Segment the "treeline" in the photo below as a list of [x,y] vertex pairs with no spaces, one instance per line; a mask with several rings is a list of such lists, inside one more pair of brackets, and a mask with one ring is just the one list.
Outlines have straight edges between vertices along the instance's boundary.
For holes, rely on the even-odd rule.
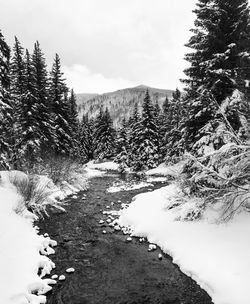
[[79,122],[77,113],[76,100],[73,90],[70,91],[65,82],[61,69],[60,58],[56,53],[51,71],[48,73],[44,55],[38,42],[35,43],[33,51],[31,55],[28,50],[23,48],[16,37],[12,52],[6,43],[3,36],[0,31],[0,167],[3,169],[10,168],[23,169],[34,165],[49,155],[63,155],[69,157],[76,157],[79,149],[77,135]]
[[193,51],[185,56],[190,65],[185,71],[186,77],[183,81],[186,85],[185,90],[182,94],[178,89],[174,92],[172,99],[166,99],[162,108],[150,99],[150,92],[145,92],[142,114],[138,113],[137,103],[134,106],[133,115],[124,121],[120,130],[115,130],[108,110],[101,108],[96,119],[89,119],[87,115],[78,121],[74,92],[67,88],[61,69],[59,56],[56,55],[51,72],[47,72],[46,63],[38,42],[35,45],[32,55],[23,49],[16,38],[12,55],[1,34],[0,37],[0,136],[1,166],[6,167],[8,163],[15,168],[21,168],[27,163],[31,165],[46,155],[55,154],[73,158],[83,162],[93,159],[105,159],[112,158],[120,164],[121,170],[128,166],[136,170],[142,170],[154,167],[164,160],[176,161],[187,151],[198,157],[219,149],[229,143],[243,144],[248,142],[250,137],[250,24],[248,0],[199,0],[195,10],[196,18],[192,35],[187,45]]
[[122,125],[117,131],[113,127],[112,121],[108,109],[101,108],[96,119],[89,119],[87,115],[83,117],[81,124],[80,139],[84,154],[90,159],[108,159],[112,158],[120,164],[121,171],[128,167],[138,170],[145,170],[156,166],[165,159],[169,146],[176,136],[176,130],[179,124],[181,116],[180,99],[181,101],[181,93],[177,88],[171,100],[166,97],[162,109],[157,102],[152,102],[149,91],[145,91],[145,97],[143,102],[141,115],[139,114],[137,102],[135,103],[132,116],[127,119],[123,119]]

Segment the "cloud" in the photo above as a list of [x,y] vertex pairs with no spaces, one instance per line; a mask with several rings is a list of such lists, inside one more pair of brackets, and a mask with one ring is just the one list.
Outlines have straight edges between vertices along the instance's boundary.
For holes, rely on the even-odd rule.
[[114,91],[118,89],[122,89],[127,87],[131,87],[134,85],[130,81],[120,78],[108,78],[100,73],[94,73],[89,70],[85,65],[77,64],[68,67],[64,65],[62,69],[65,76],[69,87],[73,87],[76,93],[102,93]]
[[[180,85],[178,79],[183,77],[182,71],[188,64],[182,60],[187,51],[184,47],[190,36],[189,30],[193,25],[194,16],[191,12],[197,0],[113,0],[34,0],[0,0],[1,6],[1,28],[8,42],[12,43],[14,35],[18,36],[24,47],[28,47],[32,52],[33,44],[38,39],[47,59],[50,68],[55,52],[59,54],[68,75],[70,84],[75,87],[77,91],[97,91],[103,90],[108,91],[116,85],[120,86],[127,83],[139,84],[143,83],[147,85],[166,88],[173,88]],[[96,79],[97,86],[91,79]],[[103,89],[106,83],[107,88]],[[114,85],[110,84],[114,80]]]

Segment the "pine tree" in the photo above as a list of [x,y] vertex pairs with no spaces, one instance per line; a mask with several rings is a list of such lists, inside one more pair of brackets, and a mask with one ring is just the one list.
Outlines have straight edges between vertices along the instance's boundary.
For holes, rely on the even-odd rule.
[[[246,92],[250,89],[245,87],[245,83],[248,83],[250,78],[250,51],[249,24],[249,9],[247,0],[199,0],[195,12],[197,17],[195,21],[195,27],[192,31],[194,34],[190,39],[187,46],[195,50],[191,53],[186,55],[186,60],[191,63],[191,67],[185,70],[185,74],[189,77],[183,81],[187,84],[186,105],[188,109],[187,125],[185,131],[187,141],[189,141],[188,149],[191,148],[194,140],[198,140],[202,135],[200,132],[206,124],[213,120],[218,118],[218,109],[227,97],[230,97],[235,89]],[[239,120],[235,111],[229,119],[234,122],[239,121],[234,125],[237,131],[240,127]]]
[[[36,86],[35,71],[31,61],[30,54],[26,49],[25,63],[24,96],[21,101],[21,110],[19,114],[18,128],[18,132],[20,135],[20,140],[17,145],[20,157],[20,162],[28,161],[28,165],[32,165],[38,160],[39,156],[42,135],[38,121],[40,113],[39,112],[39,106],[36,91]],[[21,162],[19,166],[23,165]]]
[[168,111],[165,115],[165,122],[164,153],[166,158],[169,159],[170,157],[173,162],[173,155],[178,157],[184,152],[185,148],[185,143],[183,139],[184,129],[184,125],[187,114],[185,107],[184,99],[182,98],[181,93],[178,88],[172,93],[172,98],[168,106]]
[[70,116],[70,122],[73,133],[74,134],[76,134],[79,126],[78,112],[77,110],[76,97],[73,89],[71,89],[69,98]]
[[167,114],[169,110],[169,100],[167,95],[166,97],[163,104],[162,109],[163,107],[163,113]]
[[84,115],[80,124],[78,135],[79,147],[79,153],[80,157],[83,162],[91,160],[94,158],[94,149],[95,151],[94,144],[94,123],[93,119],[89,119],[88,115]]
[[107,107],[103,113],[100,111],[99,119],[98,119],[95,132],[95,141],[96,145],[95,154],[96,158],[100,159],[104,159],[113,157],[115,153],[115,131],[113,127],[113,123],[108,110]]
[[9,78],[9,68],[10,50],[0,30],[0,168],[8,168],[8,158],[10,151],[9,140],[9,136],[11,132],[12,127],[12,123],[13,111],[10,97],[9,88],[10,81]]
[[61,70],[60,57],[56,54],[52,68],[50,76],[49,87],[49,94],[50,106],[52,110],[53,114],[54,124],[55,128],[56,142],[55,152],[58,154],[70,155],[70,151],[71,152],[74,146],[74,140],[72,137],[72,130],[70,124],[70,109],[67,98],[67,88],[63,78],[63,74]]
[[159,152],[158,133],[158,129],[156,123],[155,116],[154,107],[150,98],[148,90],[147,89],[145,96],[143,104],[142,112],[142,116],[140,121],[136,140],[136,144],[139,147],[137,153],[137,159],[134,165],[134,170],[143,170],[151,168],[156,167],[159,161]]
[[19,134],[20,129],[18,124],[21,111],[22,111],[22,104],[25,97],[25,69],[24,54],[24,50],[19,41],[16,36],[11,59],[10,64],[10,88],[12,100],[13,108],[13,134],[11,142],[12,148],[12,163],[14,168],[19,169],[17,168],[18,162],[19,157],[20,159],[20,154],[18,150],[19,142],[20,144],[21,134]]
[[41,152],[51,151],[55,145],[55,131],[53,125],[49,103],[48,82],[48,78],[47,73],[45,59],[39,44],[37,41],[34,46],[34,51],[32,57],[32,65],[34,72],[34,93],[39,113],[37,119],[37,123],[39,128],[39,132],[41,135],[40,141],[41,141],[40,147],[43,151]]
[[21,99],[22,99],[24,94],[25,80],[25,71],[24,54],[24,50],[19,41],[15,36],[15,41],[13,49],[13,54],[11,60],[10,66],[11,86],[11,93],[15,101],[15,105],[17,109],[20,107]]
[[133,113],[132,117],[130,117],[128,124],[128,146],[129,144],[128,151],[128,163],[130,167],[134,166],[134,165],[138,159],[137,156],[139,146],[138,142],[137,135],[139,132],[140,120],[140,116],[138,110],[138,105],[136,102],[134,105]]
[[122,124],[117,133],[116,146],[116,156],[115,160],[119,165],[119,171],[122,172],[128,167],[129,163],[129,155],[128,132],[127,122],[125,118],[122,120]]

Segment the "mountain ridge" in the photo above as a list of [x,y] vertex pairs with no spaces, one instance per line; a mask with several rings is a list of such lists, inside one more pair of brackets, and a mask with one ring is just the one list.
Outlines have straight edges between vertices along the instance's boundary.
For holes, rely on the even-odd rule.
[[91,118],[95,118],[98,114],[99,110],[101,106],[105,108],[107,107],[114,122],[114,127],[119,127],[124,116],[127,120],[131,116],[133,112],[134,106],[137,103],[139,111],[140,112],[142,108],[142,104],[145,94],[146,90],[148,89],[152,100],[154,103],[158,101],[161,107],[166,97],[171,98],[174,91],[175,90],[154,88],[142,84],[131,88],[126,88],[117,90],[112,92],[108,92],[103,94],[93,94],[84,93],[76,94],[79,113],[80,117],[87,114]]

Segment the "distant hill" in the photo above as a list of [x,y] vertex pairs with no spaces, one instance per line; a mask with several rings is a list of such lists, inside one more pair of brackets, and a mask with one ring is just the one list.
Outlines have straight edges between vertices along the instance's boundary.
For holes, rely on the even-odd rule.
[[133,111],[134,106],[137,102],[138,106],[140,112],[141,111],[142,103],[145,95],[146,89],[149,89],[150,95],[153,102],[158,101],[161,107],[167,95],[170,99],[172,96],[173,90],[168,90],[148,87],[144,85],[140,85],[132,88],[128,88],[112,92],[99,95],[95,94],[77,94],[77,101],[79,112],[80,118],[83,114],[87,114],[91,117],[96,117],[99,111],[101,104],[105,110],[106,106],[109,110],[112,118],[114,122],[115,127],[119,126],[123,118],[124,117],[129,118]]
[[81,105],[88,100],[91,100],[89,99],[93,98],[99,94],[91,93],[79,93],[81,94],[77,94],[77,104],[80,105]]

